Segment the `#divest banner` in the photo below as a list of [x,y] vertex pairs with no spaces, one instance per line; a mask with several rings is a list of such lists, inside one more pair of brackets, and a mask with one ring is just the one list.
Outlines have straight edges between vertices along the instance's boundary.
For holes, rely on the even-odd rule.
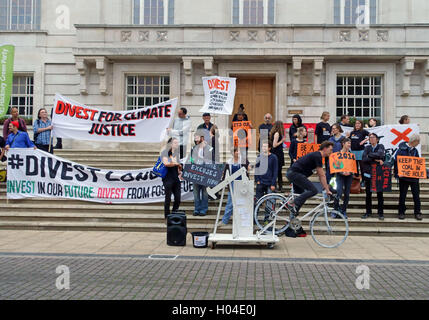
[[223,77],[214,76],[210,77],[204,77],[202,78],[205,97],[205,103],[200,112],[207,113],[222,114],[231,115],[233,111],[236,88],[236,78],[229,78]]
[[53,129],[52,132],[55,137],[67,138],[79,140],[105,141],[114,142],[134,142],[157,143],[161,142],[166,136],[166,130],[175,114],[175,110],[177,105],[177,98],[160,103],[155,105],[134,110],[124,111],[108,111],[86,106],[57,94],[56,94],[52,120]]
[[10,98],[12,90],[13,74],[14,58],[14,51],[15,47],[12,45],[1,45],[0,48],[0,117],[3,117],[7,112],[9,106]]
[[[7,199],[13,199],[32,198],[36,197],[45,198],[63,198],[106,203],[152,203],[165,201],[165,194],[162,179],[152,173],[152,168],[128,171],[99,169],[69,161],[37,149],[31,149],[11,148],[8,153],[7,182]],[[194,199],[192,183],[186,181],[181,181],[181,200],[190,200]]]

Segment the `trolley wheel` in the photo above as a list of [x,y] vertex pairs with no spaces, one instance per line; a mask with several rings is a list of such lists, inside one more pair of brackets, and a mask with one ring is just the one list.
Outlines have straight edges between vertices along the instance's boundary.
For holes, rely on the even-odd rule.
[[268,243],[267,245],[268,249],[273,249],[275,244],[273,243]]
[[216,248],[216,242],[212,242],[211,244],[211,248],[214,249]]

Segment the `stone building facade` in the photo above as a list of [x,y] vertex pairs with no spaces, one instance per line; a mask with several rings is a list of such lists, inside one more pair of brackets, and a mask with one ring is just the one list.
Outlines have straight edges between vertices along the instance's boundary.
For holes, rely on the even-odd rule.
[[[429,2],[424,0],[177,0],[25,0],[20,1],[0,0],[0,42],[16,45],[14,90],[11,104],[20,106],[20,112],[36,117],[39,107],[52,108],[55,92],[85,104],[105,109],[119,110],[141,107],[178,96],[180,105],[188,109],[195,129],[201,121],[200,109],[204,100],[201,77],[209,75],[232,76],[239,78],[235,105],[244,103],[252,121],[257,124],[264,122],[261,115],[270,111],[276,119],[288,122],[293,114],[300,113],[306,123],[318,122],[322,111],[330,111],[332,120],[345,112],[360,118],[376,117],[384,124],[397,123],[402,114],[408,114],[414,122],[420,124],[423,142],[426,146],[429,120]],[[231,118],[227,116],[216,116],[213,120],[222,127],[227,127]],[[67,141],[65,147],[82,147],[86,144],[79,142]],[[106,147],[91,142],[91,147]]]

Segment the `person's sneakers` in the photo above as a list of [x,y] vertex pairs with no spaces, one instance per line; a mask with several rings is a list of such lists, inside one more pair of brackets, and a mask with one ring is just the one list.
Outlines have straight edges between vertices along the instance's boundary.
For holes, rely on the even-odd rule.
[[384,219],[384,216],[383,215],[379,215],[379,218],[377,218],[381,221],[385,220]]
[[341,212],[345,219],[348,219],[348,217],[346,213],[347,212]]
[[206,216],[206,213],[199,213],[196,215],[202,216]]
[[423,214],[415,214],[415,219],[420,221],[423,220],[422,215]]
[[217,228],[219,229],[224,227],[228,225],[226,224],[222,221],[218,223]]
[[194,211],[193,216],[199,216],[199,213],[195,212]]
[[398,217],[400,220],[404,220],[405,218],[405,214],[402,213],[398,215],[400,216]]
[[360,218],[365,219],[366,219],[372,216],[370,215],[372,214],[365,213],[367,214],[365,214]]
[[337,218],[337,214],[335,212],[331,212],[331,218],[335,218],[333,219]]

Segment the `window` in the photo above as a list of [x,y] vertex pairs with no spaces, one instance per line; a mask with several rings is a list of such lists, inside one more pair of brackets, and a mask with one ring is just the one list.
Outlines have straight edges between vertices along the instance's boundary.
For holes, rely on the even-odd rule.
[[275,9],[275,5],[274,0],[232,0],[232,18],[233,24],[255,25],[270,24],[274,24]]
[[40,30],[41,1],[42,0],[0,0],[0,30]]
[[133,17],[133,23],[136,24],[154,25],[173,24],[174,22],[174,0],[134,0]]
[[336,113],[337,117],[347,114],[352,117],[355,117],[362,120],[374,117],[381,122],[382,118],[383,93],[382,76],[337,76],[336,97]]
[[334,0],[334,24],[344,24],[348,25],[361,24],[373,24],[377,23],[377,0]]
[[19,115],[23,117],[32,117],[33,113],[33,102],[34,84],[34,80],[33,76],[13,76],[13,84],[12,91],[8,113],[10,115],[10,108],[17,107],[19,112]]
[[135,109],[153,105],[166,101],[170,99],[170,76],[127,76],[126,78],[127,87],[126,102],[127,110]]

